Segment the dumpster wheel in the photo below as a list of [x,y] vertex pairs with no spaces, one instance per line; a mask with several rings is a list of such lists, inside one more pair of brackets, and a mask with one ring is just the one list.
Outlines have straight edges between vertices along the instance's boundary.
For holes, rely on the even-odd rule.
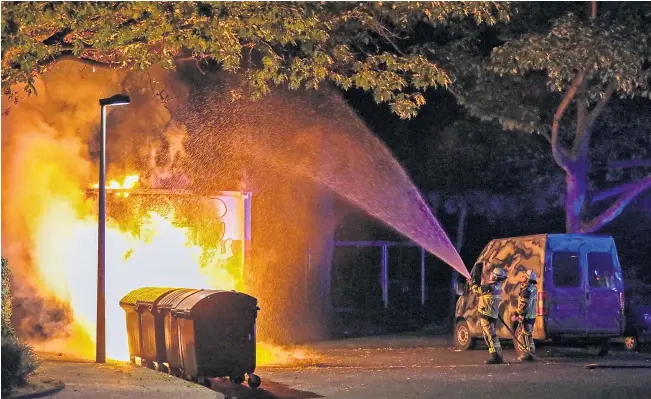
[[210,378],[203,376],[198,376],[197,378],[197,382],[200,384],[209,388],[211,388],[212,384],[212,382]]
[[261,384],[261,378],[255,374],[249,374],[249,377],[247,382],[249,386],[250,387],[254,389],[259,387]]
[[239,385],[243,383],[245,379],[244,375],[237,375],[235,376],[229,376],[230,381],[234,383],[235,384]]

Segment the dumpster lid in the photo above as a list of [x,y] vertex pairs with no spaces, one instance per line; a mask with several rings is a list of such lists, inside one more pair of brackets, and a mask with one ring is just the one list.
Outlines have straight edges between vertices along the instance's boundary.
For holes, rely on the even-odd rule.
[[124,296],[120,301],[120,306],[124,307],[127,306],[135,306],[138,304],[156,305],[161,298],[172,291],[177,291],[179,288],[159,287],[143,287],[138,289],[133,290]]
[[158,309],[173,309],[188,296],[200,290],[196,289],[181,288],[171,292],[167,293],[164,297],[159,300],[158,305]]
[[252,306],[257,306],[257,299],[249,295],[234,291],[212,290],[204,289],[202,290],[197,290],[182,298],[174,307],[175,312],[180,312],[189,314],[196,305],[203,300],[210,297],[212,300],[225,296],[229,296],[235,298],[239,301],[246,303],[247,302]]

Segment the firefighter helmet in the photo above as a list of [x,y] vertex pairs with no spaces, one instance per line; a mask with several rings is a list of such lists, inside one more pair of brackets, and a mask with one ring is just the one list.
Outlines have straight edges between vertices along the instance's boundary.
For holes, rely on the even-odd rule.
[[492,271],[491,275],[491,279],[494,281],[501,281],[506,279],[506,274],[503,268],[494,268]]
[[526,271],[525,274],[526,275],[528,280],[531,281],[536,282],[537,280],[537,275],[535,272],[535,271],[529,269],[529,270]]

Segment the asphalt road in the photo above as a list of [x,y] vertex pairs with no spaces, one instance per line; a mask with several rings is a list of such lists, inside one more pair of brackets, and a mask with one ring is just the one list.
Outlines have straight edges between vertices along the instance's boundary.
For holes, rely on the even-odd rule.
[[[569,348],[543,347],[536,352],[542,361],[523,364],[517,361],[512,349],[505,349],[505,365],[483,365],[488,353],[483,349],[461,352],[453,351],[447,338],[425,338],[404,337],[395,339],[377,338],[329,342],[308,347],[311,357],[290,366],[275,367],[269,366],[259,367],[256,373],[262,377],[262,386],[256,391],[245,386],[235,386],[226,380],[213,379],[211,388],[229,398],[247,399],[276,398],[306,399],[313,398],[474,398],[551,398],[555,399],[606,398],[651,398],[651,354],[615,351],[603,359],[590,355],[586,350]],[[604,368],[588,369],[586,365],[595,363]]]

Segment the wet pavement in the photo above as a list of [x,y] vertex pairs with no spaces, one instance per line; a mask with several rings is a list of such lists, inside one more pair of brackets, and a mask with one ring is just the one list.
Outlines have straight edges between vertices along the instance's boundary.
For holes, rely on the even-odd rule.
[[[458,352],[452,349],[448,337],[427,338],[397,337],[361,339],[323,343],[308,347],[315,357],[301,361],[299,365],[277,367],[267,366],[258,368],[257,372],[263,379],[261,389],[254,391],[244,386],[236,387],[223,380],[214,380],[212,388],[229,398],[289,398],[302,399],[328,397],[333,398],[524,398],[591,398],[651,398],[651,354],[631,353],[616,351],[604,358],[595,357],[583,349],[544,346],[537,351],[542,361],[531,363],[519,363],[512,349],[505,348],[506,364],[489,366],[482,364],[487,357],[485,349]],[[600,368],[590,369],[586,365],[598,364]]]
[[[464,352],[454,351],[448,337],[397,336],[354,339],[319,343],[302,348],[307,357],[287,365],[258,367],[256,373],[262,377],[262,386],[256,391],[245,385],[238,386],[225,379],[211,380],[211,389],[151,370],[120,364],[98,366],[88,362],[75,362],[68,359],[49,359],[43,363],[44,370],[67,383],[65,389],[56,398],[213,398],[262,399],[285,398],[290,399],[329,398],[373,399],[392,398],[573,398],[651,398],[651,354],[615,351],[604,358],[593,356],[583,349],[543,346],[536,353],[542,360],[532,363],[518,363],[512,349],[505,348],[506,364],[489,366],[482,364],[487,357],[486,350],[480,348]],[[585,367],[596,363],[600,368]]]

